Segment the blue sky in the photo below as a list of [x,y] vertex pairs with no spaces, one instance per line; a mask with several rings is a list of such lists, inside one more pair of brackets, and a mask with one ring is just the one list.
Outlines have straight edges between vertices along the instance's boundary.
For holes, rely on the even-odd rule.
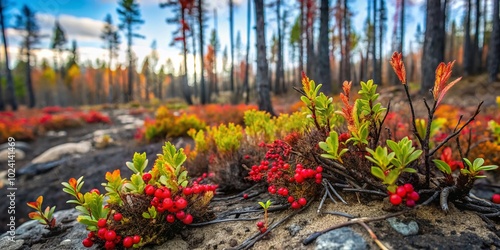
[[[42,33],[50,37],[55,19],[59,19],[68,39],[68,48],[73,40],[77,40],[81,60],[100,58],[106,58],[106,51],[102,49],[103,43],[99,37],[105,17],[108,13],[112,15],[114,24],[118,24],[118,17],[116,11],[118,1],[110,0],[91,0],[83,1],[61,0],[16,0],[10,11],[11,17],[25,3],[37,12],[37,18],[42,29]],[[146,39],[135,39],[133,48],[139,59],[138,68],[142,63],[143,57],[150,53],[150,46],[153,40],[156,40],[160,57],[160,64],[164,63],[167,58],[171,58],[176,66],[181,59],[179,46],[173,47],[169,46],[172,39],[172,32],[176,27],[165,22],[166,18],[173,15],[172,10],[159,8],[159,0],[139,0],[142,17],[146,23],[139,28],[138,32],[146,36]],[[208,42],[209,34],[213,27],[212,10],[217,8],[218,16],[218,31],[222,49],[225,45],[229,46],[229,14],[227,6],[227,0],[208,0],[208,15],[209,19],[205,31],[205,41]],[[423,8],[421,7],[423,0],[412,0],[418,4],[408,8],[407,16],[406,35],[407,40],[405,46],[408,47],[409,40],[413,39],[417,23],[423,24]],[[247,0],[235,0],[235,32],[240,31],[243,44],[246,44],[246,22]],[[354,14],[353,20],[358,33],[362,32],[366,17],[367,0],[362,0],[351,1],[350,6]],[[16,31],[9,29],[10,38],[9,43],[11,57],[16,58],[19,41]],[[45,58],[53,58],[49,48],[50,38],[43,40],[37,55],[38,59]],[[266,39],[269,41],[276,26],[274,14],[267,8],[266,17],[268,21]],[[390,39],[392,28],[391,20],[394,13],[394,0],[387,0],[388,6],[388,26],[387,39]],[[125,55],[126,45],[122,43],[119,61],[125,62]],[[296,11],[297,1],[284,1]],[[254,43],[255,33],[252,29],[251,38],[251,49],[254,50]],[[288,21],[292,22],[298,13],[293,13]],[[391,43],[387,42],[386,52]],[[122,33],[122,41],[126,41]],[[254,21],[252,16],[252,26]]]

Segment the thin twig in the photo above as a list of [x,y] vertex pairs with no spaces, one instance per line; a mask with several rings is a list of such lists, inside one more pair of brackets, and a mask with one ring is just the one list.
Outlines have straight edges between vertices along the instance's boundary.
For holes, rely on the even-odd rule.
[[409,90],[407,84],[403,84],[405,92],[407,97],[411,112],[412,119],[413,133],[419,141],[422,146],[422,142],[423,143],[422,139],[418,133],[417,127],[416,126],[416,122],[415,113],[412,100],[410,96]]
[[237,198],[241,198],[243,194],[248,193],[248,191],[249,191],[261,185],[257,184],[255,184],[249,188],[235,195],[224,197],[215,197],[211,200],[214,201],[223,201],[232,199]]
[[374,194],[382,196],[387,196],[387,193],[381,192],[382,191],[373,190],[363,189],[349,188],[345,188],[341,190],[343,191],[352,192],[358,192],[365,193]]
[[331,184],[327,181],[326,182],[331,190],[332,190],[336,197],[340,199],[342,203],[347,204],[347,203],[338,193]]
[[340,216],[345,217],[349,219],[353,219],[357,217],[354,216],[343,212],[333,211],[327,211],[323,212],[323,214],[327,214]]
[[375,242],[380,249],[384,250],[388,250],[388,249],[378,238],[368,225],[364,222],[358,222],[361,226],[367,230],[371,237]]
[[325,200],[326,200],[327,195],[327,191],[325,189],[325,191],[324,195],[323,195],[317,210],[318,215],[319,214],[323,205]]
[[213,224],[225,222],[240,221],[248,221],[257,220],[261,218],[259,217],[254,217],[252,218],[233,218],[223,219],[219,219],[203,222],[198,223],[194,223],[187,225],[190,227],[199,227]]
[[456,186],[448,186],[443,189],[440,194],[440,203],[442,210],[446,213],[448,213],[449,209],[448,204],[448,198],[450,194],[456,190]]
[[440,192],[441,191],[435,191],[433,195],[428,199],[422,203],[420,204],[423,206],[427,205],[431,203],[433,201],[439,196]]

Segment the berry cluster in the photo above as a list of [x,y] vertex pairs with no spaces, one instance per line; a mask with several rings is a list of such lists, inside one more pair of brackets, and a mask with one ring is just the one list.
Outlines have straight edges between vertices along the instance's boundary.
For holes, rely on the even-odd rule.
[[[103,218],[98,220],[97,226],[98,226],[97,234],[93,231],[89,232],[88,236],[84,239],[82,243],[84,246],[89,248],[93,246],[94,242],[99,239],[104,241],[104,248],[107,250],[115,249],[116,246],[120,244],[125,248],[130,248],[134,246],[134,244],[138,244],[142,241],[140,235],[128,236],[123,237],[123,236],[117,234],[115,230],[112,229],[110,225],[107,221],[108,220]],[[122,213],[115,213],[113,216],[113,221],[120,222],[123,218]]]
[[406,198],[406,206],[410,207],[414,207],[416,205],[416,201],[418,201],[420,197],[419,195],[414,189],[412,184],[407,183],[401,186],[398,186],[395,193],[390,193],[390,201],[392,205],[396,206],[400,205],[403,201],[404,198]]
[[185,211],[188,206],[188,202],[187,198],[191,196],[201,194],[208,191],[215,191],[217,187],[216,185],[207,185],[195,183],[192,186],[183,188],[179,194],[173,194],[169,188],[163,186],[157,188],[152,185],[148,184],[145,188],[145,194],[149,196],[153,196],[150,204],[155,207],[158,212],[161,213],[168,212],[165,217],[168,223],[174,223],[176,219],[187,225],[191,224],[193,221],[193,216]]
[[256,222],[258,223],[256,224],[258,228],[261,233],[265,233],[267,231],[267,227],[266,227],[264,222],[262,221],[258,221],[260,222]]
[[304,194],[311,193],[306,190],[311,188],[315,183],[319,185],[322,181],[323,166],[319,166],[315,169],[309,168],[305,168],[300,162],[294,165],[288,163],[290,160],[291,147],[285,142],[277,139],[274,143],[267,145],[268,149],[264,160],[258,165],[253,165],[248,178],[254,181],[260,181],[265,180],[269,184],[268,191],[270,194],[282,196],[290,203],[293,209],[298,209],[306,205],[307,201]]

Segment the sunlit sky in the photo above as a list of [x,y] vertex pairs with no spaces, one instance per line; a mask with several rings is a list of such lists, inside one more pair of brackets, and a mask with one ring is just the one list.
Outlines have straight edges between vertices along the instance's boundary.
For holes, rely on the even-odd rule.
[[[8,25],[14,23],[13,17],[25,3],[36,12],[36,16],[41,28],[41,33],[46,36],[39,45],[36,54],[39,62],[44,58],[51,60],[53,55],[49,48],[50,40],[55,20],[59,19],[60,23],[65,31],[68,41],[67,48],[71,48],[71,40],[77,40],[80,61],[90,60],[94,62],[96,58],[107,58],[107,52],[103,48],[103,41],[99,38],[104,23],[104,19],[107,14],[111,14],[115,25],[119,22],[116,10],[118,6],[117,1],[111,0],[92,0],[82,1],[60,0],[11,0],[7,14],[10,21]],[[138,58],[138,67],[139,69],[145,56],[151,53],[151,42],[156,39],[161,64],[165,63],[167,58],[171,58],[177,71],[181,58],[179,46],[171,47],[172,31],[178,27],[172,24],[166,24],[165,19],[174,15],[171,9],[161,9],[158,4],[163,0],[139,0],[142,18],[145,22],[137,32],[147,37],[143,39],[134,39],[133,49]],[[209,35],[214,26],[213,9],[217,9],[218,21],[217,29],[222,50],[225,45],[229,46],[229,14],[227,0],[206,1],[209,20],[206,22],[205,41],[208,45]],[[405,47],[408,48],[409,41],[414,38],[417,23],[424,25],[423,9],[422,4],[425,0],[413,0],[414,5],[407,8],[406,36]],[[235,0],[235,10],[234,14],[235,24],[235,34],[240,31],[243,45],[247,44],[246,27],[247,0]],[[366,17],[367,0],[354,0],[349,4],[354,13],[353,22],[358,33],[362,32]],[[20,40],[17,32],[9,27],[9,52],[12,58],[16,60],[19,49]],[[387,39],[391,39],[392,31],[392,20],[395,10],[395,0],[387,0],[388,14]],[[276,27],[274,13],[268,8],[266,14],[268,22],[266,38],[269,42]],[[126,48],[124,35],[120,32],[122,43],[118,60],[121,64],[126,61],[125,52]],[[297,12],[298,1],[284,1],[286,5],[291,6],[292,12]],[[251,38],[251,50],[255,51],[255,33],[252,29]],[[292,13],[289,22],[293,22],[298,13]],[[389,49],[390,43],[386,42],[385,52]],[[252,15],[252,27],[255,20]],[[289,54],[285,50],[285,57]],[[316,28],[320,28],[317,23]]]

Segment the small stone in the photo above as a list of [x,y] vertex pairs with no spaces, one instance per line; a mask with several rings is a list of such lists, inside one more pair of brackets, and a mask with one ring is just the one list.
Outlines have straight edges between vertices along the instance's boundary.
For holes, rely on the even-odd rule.
[[401,221],[396,218],[392,217],[394,218],[388,218],[387,220],[393,229],[404,236],[417,235],[419,230],[419,227],[416,221],[412,220],[408,223],[401,222]]
[[317,238],[316,243],[316,250],[363,250],[368,249],[367,244],[363,237],[359,234],[349,228],[343,228],[333,230],[324,234]]
[[61,241],[59,245],[64,246],[75,244],[71,242],[73,241],[69,239],[64,239],[66,240]]
[[302,227],[296,224],[293,224],[286,228],[288,231],[290,235],[291,236],[293,237],[297,235],[300,230],[302,230]]
[[229,242],[229,245],[232,247],[234,247],[238,245],[238,243],[235,239],[231,239]]

